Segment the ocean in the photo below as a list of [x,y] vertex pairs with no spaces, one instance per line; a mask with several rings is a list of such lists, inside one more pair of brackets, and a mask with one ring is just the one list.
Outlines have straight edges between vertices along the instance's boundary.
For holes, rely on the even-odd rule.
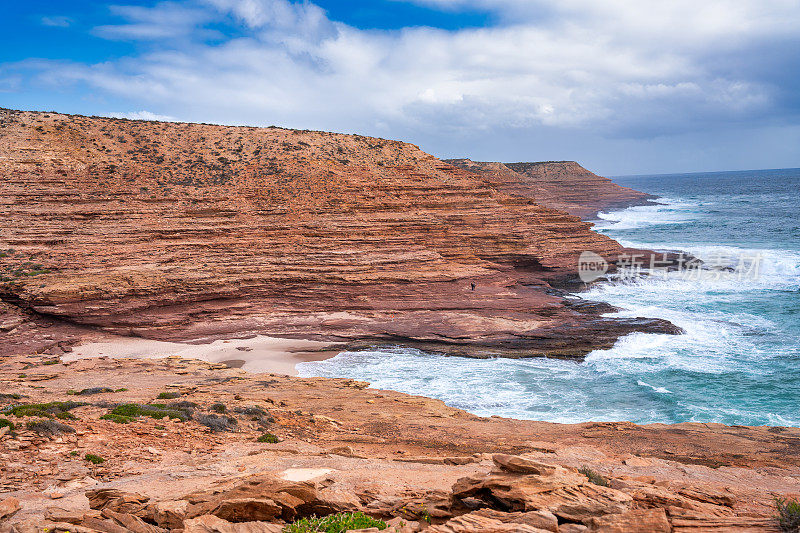
[[629,246],[659,250],[682,250],[698,257],[717,269],[642,277],[625,276],[595,285],[581,296],[589,300],[604,301],[623,309],[611,316],[640,316],[666,318],[687,332],[679,336],[634,333],[619,340],[612,349],[590,352],[583,362],[548,359],[474,359],[433,355],[410,349],[346,352],[326,361],[302,363],[297,367],[301,376],[346,377],[369,381],[373,388],[389,389],[432,397],[475,414],[569,423],[589,421],[630,421],[640,423],[717,422],[732,425],[800,426],[800,169],[768,170],[618,177],[614,182],[659,196],[658,203],[599,214],[595,229]]

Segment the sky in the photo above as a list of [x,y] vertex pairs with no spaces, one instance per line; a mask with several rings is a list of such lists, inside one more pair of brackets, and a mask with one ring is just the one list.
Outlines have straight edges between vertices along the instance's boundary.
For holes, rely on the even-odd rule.
[[0,20],[0,107],[134,118],[262,126],[271,125],[369,135],[411,142],[439,157],[499,161],[575,160],[603,175],[800,167],[800,3],[796,0],[369,0],[193,0],[108,2],[93,0],[1,0],[4,15]]

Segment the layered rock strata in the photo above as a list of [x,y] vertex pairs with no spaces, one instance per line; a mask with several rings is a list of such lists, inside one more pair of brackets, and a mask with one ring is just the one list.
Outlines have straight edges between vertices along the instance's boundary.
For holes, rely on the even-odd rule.
[[[11,321],[22,315],[150,338],[180,340],[259,333],[343,341],[354,346],[389,343],[475,356],[580,356],[594,348],[611,346],[619,336],[634,331],[677,332],[673,326],[660,320],[604,318],[593,306],[572,306],[551,286],[576,280],[577,258],[582,251],[592,250],[613,264],[623,248],[575,216],[541,205],[527,182],[511,186],[441,161],[410,144],[376,138],[297,130],[150,122],[4,110],[0,112],[0,206],[5,214],[0,228],[0,293]],[[35,327],[7,328],[4,351],[41,344]]]

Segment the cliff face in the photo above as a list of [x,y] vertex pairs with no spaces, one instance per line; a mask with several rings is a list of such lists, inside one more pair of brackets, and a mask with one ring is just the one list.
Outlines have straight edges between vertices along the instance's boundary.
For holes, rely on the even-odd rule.
[[477,162],[466,159],[446,160],[456,166],[482,175],[496,184],[499,188],[513,194],[520,194],[534,199],[539,204],[555,209],[562,210],[585,219],[593,217],[600,211],[644,203],[653,196],[625,187],[619,186],[607,178],[598,176],[572,161],[560,161],[525,163],[511,163]]
[[[27,319],[56,319],[149,338],[190,339],[252,332],[342,340],[352,344],[390,342],[471,355],[580,355],[593,348],[612,344],[619,335],[635,330],[671,331],[669,324],[644,320],[624,321],[599,318],[596,308],[569,306],[551,291],[550,282],[574,278],[579,253],[589,249],[612,261],[621,250],[617,242],[595,233],[575,216],[537,204],[530,193],[519,194],[494,179],[447,164],[406,143],[366,137],[280,129],[147,122],[1,110],[0,115],[0,202],[4,215],[0,230],[0,296]],[[9,327],[4,346],[24,343],[25,328]],[[530,182],[513,185],[524,192]]]

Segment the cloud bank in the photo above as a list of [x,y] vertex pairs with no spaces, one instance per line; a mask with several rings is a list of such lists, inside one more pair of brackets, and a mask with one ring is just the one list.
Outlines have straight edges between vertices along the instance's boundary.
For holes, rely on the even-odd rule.
[[[495,159],[548,158],[545,149],[579,159],[583,155],[614,172],[632,170],[654,165],[660,149],[690,159],[670,167],[658,161],[664,170],[725,164],[724,157],[741,157],[742,144],[764,150],[769,131],[790,141],[800,136],[800,4],[787,0],[725,0],[656,2],[651,0],[418,0],[414,3],[441,10],[478,10],[492,13],[495,23],[487,27],[448,31],[424,26],[382,31],[360,29],[329,18],[324,8],[310,2],[296,3],[285,0],[193,0],[158,3],[152,7],[118,6],[111,8],[116,21],[91,30],[102,39],[135,41],[143,46],[140,54],[100,64],[61,63],[50,65],[40,77],[52,84],[74,83],[157,113],[189,120],[349,131],[411,140],[442,156],[468,154]],[[790,147],[778,147],[777,157],[791,158]],[[620,160],[635,151],[632,165]]]

